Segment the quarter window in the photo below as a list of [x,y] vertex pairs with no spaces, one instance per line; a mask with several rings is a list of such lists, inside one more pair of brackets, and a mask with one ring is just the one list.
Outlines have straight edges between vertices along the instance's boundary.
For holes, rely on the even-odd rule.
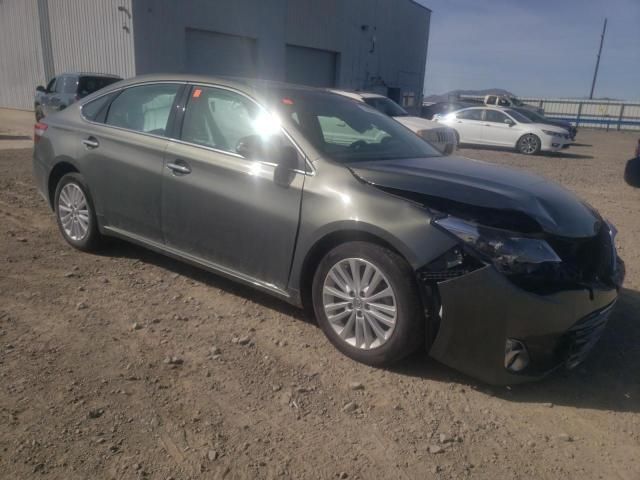
[[238,154],[238,144],[245,139],[258,136],[263,138],[271,134],[276,133],[277,125],[270,121],[267,113],[251,100],[239,94],[223,89],[197,86],[193,87],[184,117],[181,139],[187,142],[205,146],[232,153]]
[[106,120],[107,124],[131,130],[162,136],[166,135],[166,129],[171,109],[180,86],[176,84],[154,84],[131,87],[124,90],[114,99],[109,108]]

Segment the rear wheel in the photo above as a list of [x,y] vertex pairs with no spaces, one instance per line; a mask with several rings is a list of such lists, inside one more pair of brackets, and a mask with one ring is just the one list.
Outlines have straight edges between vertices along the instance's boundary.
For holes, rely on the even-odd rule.
[[351,358],[363,363],[376,366],[387,365],[399,360],[416,350],[424,338],[425,319],[422,313],[421,302],[411,267],[397,253],[378,245],[366,242],[351,242],[339,246],[330,251],[321,262],[314,276],[312,289],[314,310],[319,323],[325,334],[336,348]]
[[520,153],[528,155],[533,155],[539,153],[541,148],[541,143],[540,138],[533,134],[526,134],[520,138],[517,145],[517,149]]
[[101,238],[97,224],[95,212],[91,196],[82,176],[77,173],[70,173],[63,176],[58,183],[54,197],[54,204],[57,222],[63,237],[68,243],[79,250],[88,251],[94,250],[99,246]]

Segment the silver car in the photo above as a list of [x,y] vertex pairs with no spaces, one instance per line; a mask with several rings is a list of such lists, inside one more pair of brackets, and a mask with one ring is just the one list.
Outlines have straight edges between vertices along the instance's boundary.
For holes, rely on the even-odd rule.
[[474,160],[442,157],[434,148],[394,120],[367,105],[323,90],[287,85],[175,75],[142,77],[115,84],[36,124],[33,168],[37,187],[52,208],[65,241],[81,250],[96,249],[105,235],[119,237],[245,283],[299,306],[311,306],[327,338],[347,356],[372,365],[384,365],[399,360],[421,347],[442,362],[489,383],[511,383],[539,377],[561,365],[576,366],[601,335],[625,272],[614,247],[615,230],[597,212],[560,186],[537,177]]

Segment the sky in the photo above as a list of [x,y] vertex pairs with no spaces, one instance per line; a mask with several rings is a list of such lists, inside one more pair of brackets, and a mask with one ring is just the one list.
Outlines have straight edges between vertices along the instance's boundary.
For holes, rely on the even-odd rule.
[[425,95],[439,94],[456,89],[504,88],[519,96],[536,96],[564,98],[588,97],[591,85],[604,17],[609,18],[594,96],[630,100],[640,100],[640,0],[417,0],[432,10],[430,35],[425,82]]

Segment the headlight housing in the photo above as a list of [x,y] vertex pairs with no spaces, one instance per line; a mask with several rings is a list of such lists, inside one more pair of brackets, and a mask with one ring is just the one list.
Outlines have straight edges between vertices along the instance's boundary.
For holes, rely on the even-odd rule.
[[543,239],[526,237],[519,233],[479,225],[456,217],[448,216],[433,220],[433,223],[459,239],[483,261],[492,264],[500,271],[507,274],[519,274],[532,272],[542,263],[559,263],[563,261],[549,244]]
[[542,132],[547,135],[549,136],[556,137],[564,137],[565,135],[561,133],[553,131],[543,129]]

